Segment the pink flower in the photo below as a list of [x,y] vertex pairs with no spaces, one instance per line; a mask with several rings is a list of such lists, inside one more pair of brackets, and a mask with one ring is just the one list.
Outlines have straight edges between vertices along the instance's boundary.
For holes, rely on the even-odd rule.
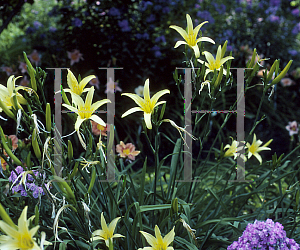
[[67,51],[68,55],[68,58],[72,61],[70,62],[71,66],[75,63],[78,63],[80,59],[83,60],[84,60],[82,56],[84,55],[82,54],[81,54],[79,50],[75,49],[76,50],[72,50],[74,51],[72,52]]
[[27,72],[27,67],[26,63],[22,62],[20,62],[19,67],[19,69],[21,70],[21,74],[22,72],[23,74]]
[[99,86],[100,82],[97,76],[94,78],[90,81],[89,80],[89,84],[96,87],[96,89],[99,89]]
[[21,77],[22,80],[20,82],[20,86],[23,86],[28,87],[29,85],[29,81],[26,75],[22,78]]
[[92,129],[92,133],[95,135],[100,135],[100,134],[104,136],[107,136],[107,133],[105,132],[110,131],[110,127],[106,125],[106,127],[103,126],[91,120]]
[[33,50],[33,52],[29,55],[28,56],[29,59],[37,65],[35,66],[38,66],[41,59],[41,58],[38,52],[36,51],[38,50]]
[[106,85],[107,87],[105,93],[111,92],[109,93],[115,93],[116,91],[120,91],[121,93],[122,89],[119,87],[118,86],[118,82],[113,82],[111,77],[110,79],[109,77],[109,80]]
[[135,146],[131,143],[124,144],[124,143],[122,140],[116,147],[116,151],[118,152],[120,157],[124,158],[128,157],[131,160],[135,160],[135,156],[136,156],[141,152],[139,151],[135,151]]
[[282,78],[281,81],[281,85],[285,87],[288,86],[294,85],[296,83],[294,81],[289,78]]
[[289,125],[286,126],[286,130],[287,130],[289,131],[289,135],[292,136],[294,134],[298,134],[298,125],[296,121],[292,121],[294,122],[289,122]]
[[8,77],[9,76],[13,74],[13,69],[10,67],[3,66],[5,67],[1,67],[2,71],[5,71]]

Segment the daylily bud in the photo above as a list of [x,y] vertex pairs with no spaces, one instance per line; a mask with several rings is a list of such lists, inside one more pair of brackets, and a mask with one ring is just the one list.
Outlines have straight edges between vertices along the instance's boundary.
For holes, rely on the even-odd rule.
[[1,126],[0,127],[0,131],[1,141],[4,149],[8,156],[12,159],[15,164],[23,166],[22,162],[14,155],[6,142],[5,136]]
[[178,199],[176,198],[172,200],[172,208],[173,210],[177,215],[178,211]]
[[47,103],[46,108],[46,129],[50,134],[51,132],[51,108],[49,103]]
[[39,210],[37,204],[35,207],[35,226],[39,225]]
[[26,54],[27,53],[23,52],[25,62],[26,62],[29,75],[30,75],[31,83],[31,88],[36,91],[37,91],[37,87],[36,83],[35,74],[36,72],[32,65],[28,59]]
[[32,135],[32,144],[34,152],[36,156],[40,161],[41,158],[41,152],[38,144],[37,137],[36,128],[35,128]]
[[31,169],[32,165],[31,158],[30,160],[31,156],[31,152],[30,150],[26,158],[26,164],[29,169]]
[[5,210],[1,203],[0,204],[0,215],[4,222],[5,222],[9,225],[12,226],[12,227],[17,229],[17,227],[13,222],[10,217]]
[[65,194],[66,198],[74,202],[75,204],[76,202],[76,201],[74,193],[68,184],[65,180],[58,176],[53,176],[56,181],[57,179],[57,183],[59,187],[60,187],[62,192]]
[[68,140],[68,156],[69,160],[73,159],[73,149],[72,144],[70,140]]
[[276,66],[277,62],[278,64],[278,59],[277,61],[276,59],[272,66],[267,77],[266,83],[269,83],[270,79],[271,80],[275,70]]
[[250,62],[247,66],[247,68],[252,68],[254,66],[256,55],[256,47],[253,52],[253,54]]
[[92,191],[96,177],[96,170],[94,166],[92,168],[91,180],[90,183],[88,190],[88,194],[90,195]]
[[79,163],[78,160],[75,164],[74,168],[69,178],[70,180],[73,179],[73,178],[76,174],[78,170]]
[[272,86],[278,83],[287,73],[293,61],[294,60],[290,60],[288,64],[286,66],[281,72],[272,82],[270,86]]

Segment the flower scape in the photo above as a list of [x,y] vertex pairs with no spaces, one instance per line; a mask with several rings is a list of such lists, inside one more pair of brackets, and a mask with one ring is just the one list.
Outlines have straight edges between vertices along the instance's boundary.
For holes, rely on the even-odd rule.
[[2,59],[0,80],[0,249],[9,250],[198,250],[241,250],[263,249],[270,250],[300,250],[300,195],[299,174],[300,136],[299,132],[300,94],[299,1],[280,0],[224,1],[213,0],[171,1],[110,1],[35,1],[20,1],[19,13],[13,0],[3,6],[1,33],[0,54]]

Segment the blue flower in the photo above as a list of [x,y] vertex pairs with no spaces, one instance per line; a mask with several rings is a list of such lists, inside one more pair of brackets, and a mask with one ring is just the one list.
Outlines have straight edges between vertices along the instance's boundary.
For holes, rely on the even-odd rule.
[[297,34],[300,32],[300,23],[296,24],[292,31],[292,34],[296,35]]
[[26,34],[31,34],[35,32],[36,30],[36,29],[32,27],[28,27],[26,30]]
[[296,56],[298,54],[297,50],[295,50],[291,49],[293,50],[288,50],[288,53],[293,56]]
[[119,27],[120,27],[123,32],[127,32],[131,31],[131,27],[130,29],[128,20],[124,19],[124,20],[118,22]]
[[78,18],[74,18],[72,22],[72,25],[75,27],[81,27],[82,25],[82,21]]
[[154,4],[153,3],[149,1],[141,1],[140,4],[139,9],[140,7],[140,11],[145,11],[149,5],[150,6]]
[[204,19],[204,20],[209,22],[210,23],[214,23],[215,21],[211,14],[209,13],[211,12],[204,10],[206,11],[198,11],[196,15],[197,15],[197,17]]
[[270,15],[268,19],[271,21],[269,22],[279,22],[280,20],[279,16],[274,15]]
[[156,19],[154,14],[151,14],[150,16],[146,18],[146,22],[152,22],[156,20],[154,19]]
[[213,4],[216,10],[220,15],[225,13],[226,11],[226,6],[224,4],[220,4],[220,5],[216,3]]
[[157,43],[159,42],[166,43],[166,40],[164,35],[160,36],[155,39],[156,44]]
[[38,29],[43,26],[39,21],[34,21],[34,23],[33,24],[36,29]]
[[293,9],[291,13],[293,14],[291,15],[298,16],[299,16],[299,9],[295,9],[294,10]]
[[109,10],[108,15],[113,16],[120,16],[120,12],[119,9],[118,9],[114,7],[113,7]]
[[270,5],[272,6],[276,6],[277,7],[281,4],[281,0],[270,0]]
[[246,228],[241,237],[239,237],[238,241],[233,242],[226,250],[250,249],[290,249],[299,250],[300,248],[298,244],[292,239],[287,238],[284,230],[282,225],[278,222],[274,223],[270,218],[265,221],[259,221],[255,220],[253,224],[249,223]]

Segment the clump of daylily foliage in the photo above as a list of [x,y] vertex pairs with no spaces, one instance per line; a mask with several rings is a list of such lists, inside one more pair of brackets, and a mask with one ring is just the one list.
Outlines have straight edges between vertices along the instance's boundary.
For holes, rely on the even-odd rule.
[[[20,77],[12,75],[8,78],[6,86],[0,84],[1,142],[2,195],[0,209],[1,249],[137,249],[141,250],[204,249],[225,249],[240,237],[244,229],[257,219],[263,220],[269,217],[285,226],[288,237],[296,242],[300,239],[299,217],[300,213],[298,176],[300,170],[296,167],[299,162],[295,157],[300,147],[295,144],[288,155],[265,155],[266,151],[270,151],[275,143],[272,138],[261,139],[257,128],[268,114],[262,114],[261,109],[264,98],[271,102],[275,87],[285,76],[292,62],[291,60],[281,71],[278,59],[274,61],[270,69],[264,69],[259,86],[252,84],[252,80],[261,69],[261,59],[257,59],[256,49],[245,66],[243,91],[233,98],[230,91],[237,86],[236,76],[231,69],[232,54],[226,55],[227,42],[214,48],[216,56],[205,50],[206,43],[216,44],[211,38],[202,36],[200,29],[207,21],[193,27],[192,18],[187,14],[187,29],[174,25],[169,26],[182,36],[185,41],[177,41],[174,48],[184,48],[185,73],[174,70],[174,79],[179,91],[175,94],[168,89],[160,89],[155,93],[150,92],[151,79],[144,75],[144,85],[136,89],[136,93],[121,93],[122,100],[131,98],[130,108],[123,113],[110,107],[115,104],[114,98],[97,99],[99,90],[99,81],[95,75],[77,76],[69,68],[59,91],[55,90],[56,103],[47,99],[44,90],[47,73],[41,68],[32,66],[35,58],[24,56],[30,78],[29,87],[19,86]],[[244,138],[226,126],[235,113],[239,114],[240,94],[247,96],[250,91],[261,91],[261,99],[249,131],[244,131]],[[113,116],[127,124],[132,117],[137,123],[136,133],[123,138],[119,137],[118,127],[104,121],[105,114],[110,115],[113,110]],[[185,103],[184,110],[169,111],[167,97],[172,95]],[[117,91],[123,91],[110,76],[104,92],[110,97]],[[291,136],[299,136],[297,121],[292,121],[286,128]],[[73,50],[74,56],[70,52],[71,65],[79,61],[80,53]],[[171,153],[163,156],[160,152],[171,145]],[[190,96],[191,100],[187,100],[187,90],[181,91],[189,86],[192,92]],[[59,124],[72,130],[67,135],[64,129],[60,129]],[[193,113],[192,120],[185,119],[188,112]],[[215,125],[219,129],[212,134]],[[99,110],[105,105],[107,110]],[[141,117],[137,111],[143,112]]]

